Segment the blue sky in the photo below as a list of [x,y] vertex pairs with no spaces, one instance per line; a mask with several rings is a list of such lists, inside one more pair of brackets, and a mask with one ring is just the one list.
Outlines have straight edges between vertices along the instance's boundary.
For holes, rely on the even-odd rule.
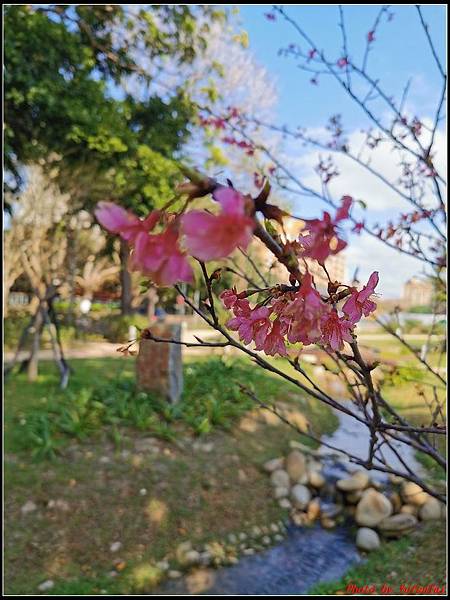
[[[316,88],[308,82],[311,77],[297,69],[295,59],[277,55],[279,49],[300,41],[297,33],[279,16],[275,22],[268,21],[264,14],[271,11],[271,5],[248,5],[240,7],[242,26],[249,33],[250,48],[258,61],[265,66],[277,81],[279,92],[278,117],[288,124],[304,124],[308,126],[321,126],[330,114],[330,110],[340,110],[350,105],[344,102],[343,95],[336,98],[334,85],[324,78]],[[393,20],[380,26],[369,61],[370,68],[376,76],[382,77],[385,87],[395,93],[400,93],[409,77],[416,76],[418,80],[412,87],[412,99],[423,105],[430,103],[429,89],[436,90],[440,80],[430,52],[424,52],[424,35],[414,6],[399,5],[392,8]],[[320,48],[326,50],[327,54],[339,56],[341,47],[341,34],[338,24],[338,6],[292,6],[286,5],[286,11],[298,21]],[[367,35],[382,5],[344,6],[344,17],[348,34],[348,47],[352,57],[362,56]],[[429,25],[442,60],[445,64],[445,7],[441,5],[423,6],[422,11]],[[351,114],[352,126],[358,126],[365,122],[360,112],[352,110]]]
[[[248,33],[250,49],[258,63],[265,67],[276,85],[279,98],[274,110],[274,123],[294,128],[299,125],[310,128],[323,127],[330,116],[337,113],[343,113],[345,130],[351,135],[367,124],[367,117],[329,80],[321,77],[318,87],[310,84],[311,75],[298,70],[295,58],[279,56],[279,50],[300,41],[298,33],[278,15],[276,21],[269,21],[264,14],[272,11],[272,5],[239,5],[241,27]],[[392,5],[393,20],[383,23],[377,31],[369,61],[371,74],[380,79],[385,89],[398,97],[407,81],[411,79],[409,107],[421,117],[433,115],[440,89],[440,77],[428,46],[414,5]],[[346,252],[349,276],[359,266],[362,278],[378,267],[381,277],[380,287],[384,297],[400,297],[404,281],[422,271],[421,265],[415,260],[399,256],[366,235],[359,237],[353,236]],[[342,55],[341,31],[338,25],[339,16],[338,5],[286,5],[286,10],[308,33],[319,49],[323,49],[328,57],[336,59]],[[343,5],[348,38],[349,55],[359,63],[364,51],[367,33],[371,28],[382,5]],[[424,5],[422,9],[442,63],[445,64],[446,32],[446,7],[442,5]],[[369,190],[376,209],[368,221],[386,222],[393,215],[390,197],[378,188]],[[310,173],[314,178],[314,160],[308,151],[296,148],[291,154],[297,162],[302,179]],[[365,191],[363,178],[352,176],[343,179],[348,188],[336,190],[336,197],[343,192],[361,198]],[[295,208],[296,214],[308,217],[319,216],[323,207],[311,203],[307,205],[299,203]],[[398,205],[394,214],[399,214]]]
[[[320,77],[318,87],[310,84],[311,75],[300,70],[295,58],[278,55],[280,48],[285,48],[291,43],[301,44],[302,50],[308,50],[296,31],[277,14],[276,21],[269,21],[264,14],[271,11],[271,5],[240,5],[241,27],[248,33],[250,48],[257,62],[264,66],[277,83],[278,101],[273,119],[279,124],[294,128],[299,125],[310,128],[323,127],[331,115],[338,113],[343,115],[345,131],[356,135],[361,127],[367,127],[368,121],[363,112],[339,90],[334,82],[324,77]],[[422,118],[433,116],[439,95],[441,80],[428,45],[414,5],[398,5],[391,8],[394,17],[387,23],[385,18],[378,30],[369,57],[369,71],[374,78],[379,78],[383,88],[398,98],[409,78],[411,82],[407,105],[411,112]],[[421,262],[394,254],[377,241],[364,235],[358,238],[352,237],[347,254],[348,274],[359,265],[361,275],[366,276],[375,268],[379,268],[381,273],[380,287],[384,297],[400,297],[403,284],[411,275],[422,273]],[[338,5],[286,5],[285,9],[302,27],[314,41],[316,46],[330,58],[339,58],[342,54],[342,38],[339,23]],[[344,17],[347,31],[349,54],[360,65],[368,34],[382,5],[344,5]],[[441,61],[445,66],[446,32],[446,7],[442,5],[424,5],[421,10],[429,27]],[[400,212],[400,206],[393,210],[390,197],[382,190],[372,189],[372,196],[379,192],[377,209],[367,221],[383,223]],[[313,171],[313,164],[302,154],[308,151],[299,149],[297,157],[300,165]],[[317,206],[305,206],[304,211],[308,217],[321,212]],[[362,189],[364,182],[355,180],[355,189]],[[354,195],[351,189],[343,192]],[[375,266],[373,256],[378,258]]]

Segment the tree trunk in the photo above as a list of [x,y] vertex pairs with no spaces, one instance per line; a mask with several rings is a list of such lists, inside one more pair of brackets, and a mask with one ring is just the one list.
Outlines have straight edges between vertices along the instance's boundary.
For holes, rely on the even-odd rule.
[[69,296],[69,303],[67,315],[67,324],[71,326],[75,324],[75,307],[76,303],[75,296],[75,286],[76,264],[76,244],[75,233],[73,229],[69,227],[68,234],[68,244],[67,248],[68,268],[68,282],[70,291]]
[[28,381],[32,382],[37,380],[38,375],[38,364],[39,360],[38,353],[39,353],[40,341],[43,323],[43,319],[42,308],[40,304],[35,319],[32,330],[33,338],[30,356],[27,366]]
[[48,308],[43,315],[46,324],[48,324],[50,333],[52,346],[54,357],[60,372],[60,389],[66,389],[69,380],[70,369],[64,357],[62,346],[59,333],[57,318],[53,307],[53,303],[52,299],[48,299]]
[[121,239],[120,246],[120,255],[121,269],[120,273],[121,293],[121,315],[129,315],[133,313],[132,304],[132,285],[131,276],[127,268],[129,253],[127,244]]

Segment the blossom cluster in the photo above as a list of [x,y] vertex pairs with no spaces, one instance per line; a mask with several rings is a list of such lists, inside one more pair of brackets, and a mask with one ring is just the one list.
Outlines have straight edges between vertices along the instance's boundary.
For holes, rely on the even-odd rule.
[[339,237],[339,223],[349,217],[349,210],[353,201],[349,195],[342,198],[342,205],[337,211],[334,220],[327,211],[324,211],[322,219],[305,220],[306,228],[308,233],[298,239],[299,253],[302,257],[307,257],[312,258],[323,264],[330,255],[335,255],[345,248],[347,244],[344,240]]
[[352,331],[363,315],[368,317],[376,308],[376,303],[371,299],[379,280],[378,272],[373,272],[365,286],[360,290],[354,287],[348,289],[348,293],[340,315],[337,308],[323,298],[314,286],[314,279],[310,273],[305,274],[298,289],[286,292],[275,293],[269,302],[265,302],[252,308],[247,298],[247,292],[238,293],[234,288],[224,291],[220,296],[225,308],[231,310],[234,316],[227,323],[228,328],[238,333],[240,339],[246,344],[255,343],[255,350],[262,350],[268,355],[287,356],[287,343],[295,344],[300,343],[304,345],[317,344],[327,347],[335,351],[341,350],[346,342],[353,342]]
[[[231,187],[219,187],[213,193],[213,197],[221,207],[220,214],[212,214],[205,211],[193,210],[179,216],[166,213],[162,211],[153,211],[143,220],[122,207],[110,202],[100,202],[95,212],[97,220],[106,229],[112,233],[117,234],[131,246],[130,269],[141,272],[150,277],[155,284],[162,286],[169,286],[181,281],[192,282],[193,272],[188,255],[203,261],[214,260],[227,257],[238,247],[246,249],[252,237],[254,225],[253,219],[246,214],[245,197]],[[158,223],[162,224],[162,230],[157,233],[152,233]]]
[[[192,282],[194,275],[190,257],[204,262],[226,258],[238,248],[246,249],[252,239],[257,222],[253,213],[259,209],[269,220],[273,206],[265,204],[260,198],[254,200],[231,187],[215,185],[199,188],[192,182],[180,186],[180,193],[188,193],[190,201],[208,189],[219,207],[217,212],[193,209],[174,214],[164,210],[154,210],[144,219],[111,202],[100,202],[95,213],[98,221],[107,230],[120,236],[131,248],[129,267],[146,275],[157,285],[168,286],[181,281]],[[264,351],[268,355],[287,355],[287,344],[318,344],[336,351],[342,349],[344,342],[352,342],[354,327],[363,316],[367,316],[375,310],[376,305],[372,298],[379,277],[375,271],[361,290],[331,281],[327,298],[320,294],[308,269],[302,274],[293,266],[291,286],[279,286],[266,290],[264,301],[252,307],[248,299],[255,291],[237,293],[234,288],[221,293],[222,304],[234,314],[227,324],[228,329],[238,332],[239,338],[246,344],[254,343],[256,350]],[[343,221],[349,218],[353,199],[345,195],[333,218],[328,212],[324,212],[321,218],[305,220],[305,229],[296,240],[283,242],[280,237],[283,264],[311,258],[324,267],[327,258],[340,252],[347,244],[342,238],[341,227]]]

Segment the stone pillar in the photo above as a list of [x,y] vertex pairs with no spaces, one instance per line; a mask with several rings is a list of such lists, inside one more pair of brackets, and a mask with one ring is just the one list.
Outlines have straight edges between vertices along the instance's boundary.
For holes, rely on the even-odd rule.
[[[146,392],[152,392],[162,395],[171,403],[177,403],[181,397],[183,386],[182,361],[182,346],[178,344],[156,342],[150,339],[141,339],[139,345],[139,351],[136,362],[137,387]],[[176,325],[157,324],[151,327],[152,334],[156,337],[181,341],[181,325]]]

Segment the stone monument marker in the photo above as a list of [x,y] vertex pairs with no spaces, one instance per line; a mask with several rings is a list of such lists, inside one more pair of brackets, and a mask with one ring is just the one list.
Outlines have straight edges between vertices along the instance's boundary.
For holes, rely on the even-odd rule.
[[[182,360],[182,348],[180,344],[156,342],[150,339],[141,339],[139,345],[139,351],[136,362],[137,387],[145,392],[153,392],[163,396],[171,403],[179,402],[183,387]],[[154,336],[160,338],[181,341],[181,325],[156,324],[151,327],[151,331]]]

